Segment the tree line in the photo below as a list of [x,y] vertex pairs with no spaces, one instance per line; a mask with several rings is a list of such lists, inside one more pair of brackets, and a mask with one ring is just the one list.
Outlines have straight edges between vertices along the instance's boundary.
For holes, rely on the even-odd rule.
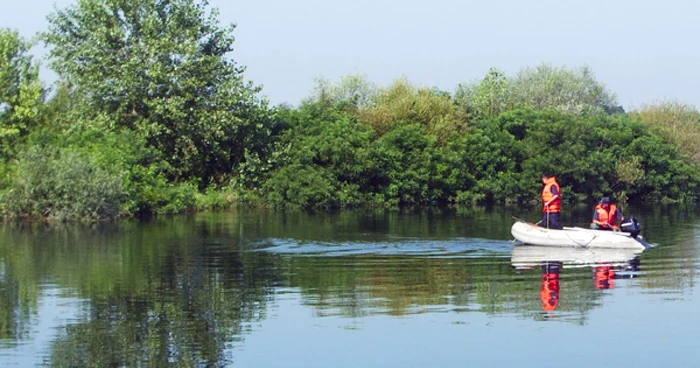
[[[161,214],[249,205],[318,209],[431,204],[531,204],[537,201],[542,171],[553,171],[560,178],[566,201],[586,201],[613,194],[619,199],[695,203],[700,194],[700,114],[695,107],[673,101],[657,102],[627,113],[588,67],[566,68],[543,64],[522,69],[512,77],[492,68],[483,79],[458,84],[453,92],[420,86],[402,78],[387,86],[377,86],[362,75],[349,75],[335,82],[319,79],[313,92],[297,106],[271,106],[257,85],[245,78],[245,68],[232,59],[235,26],[220,26],[216,10],[205,0],[85,0],[49,14],[49,28],[30,41],[13,29],[0,29],[0,214],[6,219],[102,220],[146,214]],[[39,77],[39,66],[29,51],[37,41],[48,45],[48,62],[59,78],[50,88]]]

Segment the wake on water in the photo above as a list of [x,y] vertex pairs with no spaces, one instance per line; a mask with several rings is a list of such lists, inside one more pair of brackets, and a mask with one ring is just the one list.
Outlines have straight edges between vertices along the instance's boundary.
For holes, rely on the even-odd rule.
[[300,240],[289,238],[272,238],[252,243],[253,251],[259,251],[290,255],[305,256],[327,256],[331,257],[361,255],[375,255],[416,256],[438,258],[473,258],[487,256],[496,256],[509,257],[514,245],[511,241],[474,238],[454,238],[447,240],[408,238],[394,238],[383,241],[343,241],[339,242]]

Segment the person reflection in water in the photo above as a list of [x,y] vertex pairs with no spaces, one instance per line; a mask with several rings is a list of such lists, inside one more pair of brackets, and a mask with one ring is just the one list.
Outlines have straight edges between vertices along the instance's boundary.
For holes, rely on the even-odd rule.
[[615,281],[616,273],[614,269],[611,265],[603,264],[595,267],[595,287],[598,289],[611,289],[615,288]]
[[545,262],[542,266],[542,271],[543,275],[542,279],[541,300],[543,304],[543,311],[548,312],[554,311],[557,308],[559,300],[560,284],[560,271],[562,264],[561,262]]
[[[605,289],[611,289],[615,288],[615,279],[624,278],[633,278],[637,276],[634,274],[619,274],[611,264],[600,264],[594,268],[594,279],[595,287],[600,290]],[[636,257],[631,260],[628,263],[622,270],[633,271],[640,271],[640,262],[639,257]]]
[[[560,298],[560,271],[563,266],[563,262],[559,261],[546,261],[541,264],[542,270],[542,283],[540,295],[544,312],[552,312],[557,309]],[[617,266],[617,269],[612,265],[608,263],[599,264],[593,267],[593,276],[594,284],[596,289],[611,289],[615,288],[615,280],[622,278],[634,278],[638,276],[632,273],[628,274],[626,272],[620,273],[616,271],[630,271],[634,272],[640,270],[640,262],[639,257],[635,257],[623,266]]]

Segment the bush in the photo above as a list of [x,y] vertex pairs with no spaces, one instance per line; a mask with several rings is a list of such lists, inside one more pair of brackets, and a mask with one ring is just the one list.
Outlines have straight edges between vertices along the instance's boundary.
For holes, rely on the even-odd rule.
[[373,180],[381,185],[380,191],[388,204],[418,204],[443,200],[451,194],[453,189],[447,181],[447,176],[443,169],[445,162],[444,152],[437,146],[437,137],[425,133],[427,128],[417,124],[400,126],[384,135],[373,144],[371,160],[376,162],[377,168],[375,176]]
[[17,175],[3,199],[3,205],[6,216],[13,218],[35,218],[42,217],[59,220],[87,220],[91,221],[117,218],[121,213],[121,209],[126,201],[126,192],[123,185],[123,177],[121,173],[112,172],[98,165],[94,159],[83,154],[66,149],[34,146],[20,155],[17,166]]
[[191,211],[197,208],[198,191],[196,183],[185,183],[170,182],[166,174],[168,167],[167,163],[135,133],[127,130],[107,131],[81,124],[77,124],[69,130],[57,133],[46,129],[34,132],[29,136],[26,150],[11,169],[17,171],[1,200],[6,218],[20,217],[91,221],[144,214],[169,214]]
[[351,115],[339,108],[325,108],[317,104],[308,104],[296,111],[291,111],[285,118],[290,129],[285,132],[278,143],[278,154],[274,156],[279,157],[262,187],[261,197],[277,206],[288,206],[310,208],[331,208],[352,206],[364,202],[369,192],[373,190],[373,163],[369,156],[370,145],[375,133],[368,127],[356,123]]
[[203,210],[218,210],[230,208],[240,199],[232,188],[218,188],[214,185],[209,185],[203,193],[198,193],[196,197],[196,208]]

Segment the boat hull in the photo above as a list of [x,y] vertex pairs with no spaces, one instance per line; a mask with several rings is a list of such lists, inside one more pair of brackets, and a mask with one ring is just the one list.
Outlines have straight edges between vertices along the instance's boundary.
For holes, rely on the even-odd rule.
[[643,250],[648,247],[646,242],[641,237],[633,238],[629,233],[587,229],[575,227],[569,227],[559,230],[543,228],[531,223],[521,221],[517,221],[512,225],[511,232],[515,239],[525,244],[555,247],[607,248],[628,249],[636,249]]

